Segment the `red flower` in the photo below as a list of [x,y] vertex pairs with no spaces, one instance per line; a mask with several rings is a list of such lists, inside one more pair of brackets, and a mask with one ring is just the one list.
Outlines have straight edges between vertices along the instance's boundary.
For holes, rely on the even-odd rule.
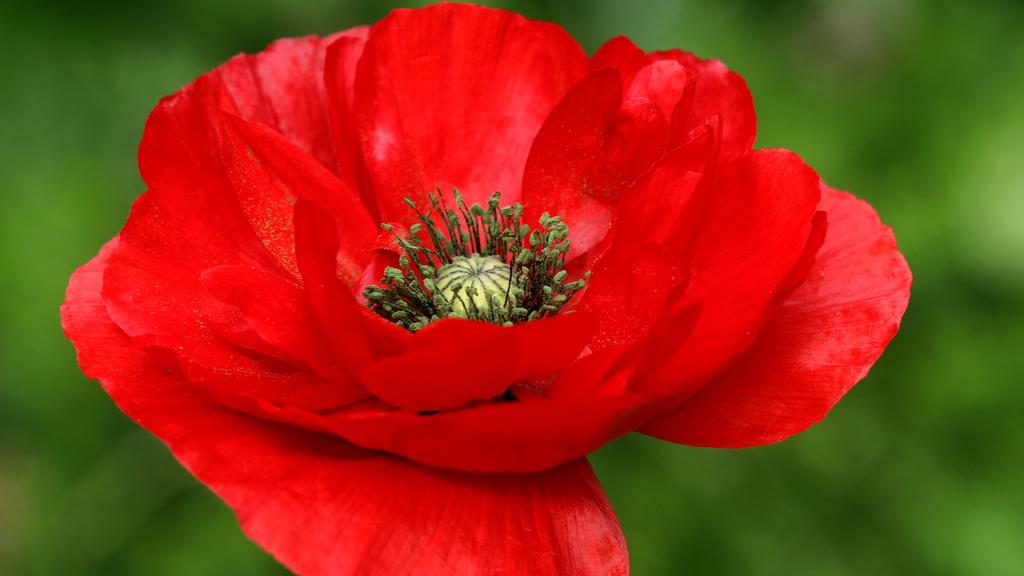
[[626,573],[626,548],[615,517],[584,456],[617,436],[636,430],[685,445],[747,447],[781,440],[817,422],[865,374],[895,333],[909,296],[910,274],[891,234],[866,203],[823,185],[814,171],[787,150],[754,150],[755,114],[745,82],[721,64],[678,51],[643,53],[624,37],[611,40],[590,59],[562,29],[502,11],[462,5],[438,5],[418,10],[398,10],[369,29],[276,42],[261,54],[237,56],[159,103],[148,120],[138,157],[148,191],[137,200],[123,231],[72,277],[61,317],[85,373],[98,380],[128,415],[166,442],[183,465],[233,507],[247,533],[289,567],[302,573]]

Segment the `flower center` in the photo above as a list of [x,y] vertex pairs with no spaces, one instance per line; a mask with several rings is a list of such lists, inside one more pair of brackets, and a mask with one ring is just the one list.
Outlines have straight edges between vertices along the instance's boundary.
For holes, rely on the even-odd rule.
[[454,190],[455,209],[450,209],[441,193],[429,194],[431,209],[421,212],[414,201],[406,197],[405,202],[415,212],[419,222],[410,227],[408,236],[399,235],[391,224],[382,224],[382,228],[395,233],[397,243],[403,252],[398,267],[387,267],[379,285],[368,286],[364,292],[368,307],[383,317],[413,332],[444,317],[456,317],[490,322],[506,326],[557,314],[574,295],[585,287],[589,272],[576,281],[566,282],[565,260],[570,246],[569,227],[557,216],[542,215],[536,229],[522,222],[523,208],[519,203],[500,207],[500,193],[491,194],[486,207],[476,204],[467,207],[458,190]]
[[494,256],[482,256],[473,253],[469,258],[457,257],[452,262],[441,267],[434,282],[436,288],[445,300],[452,303],[452,315],[466,319],[476,315],[486,315],[494,308],[503,307],[511,294],[511,267]]

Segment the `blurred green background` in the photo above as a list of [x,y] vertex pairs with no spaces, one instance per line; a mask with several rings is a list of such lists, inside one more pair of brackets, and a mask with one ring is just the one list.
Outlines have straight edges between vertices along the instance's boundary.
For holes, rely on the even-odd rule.
[[[865,0],[752,2],[702,0],[685,2],[591,0],[576,2],[503,2],[502,6],[562,24],[591,52],[610,36],[627,33],[644,49],[679,47],[722,60],[745,76],[754,94],[760,118],[758,146],[783,146],[799,152],[831,182],[869,199],[893,228],[916,276],[913,297],[901,332],[867,380],[853,391],[823,424],[780,445],[734,452],[686,448],[638,436],[621,439],[592,458],[625,528],[635,574],[840,575],[893,574],[1024,575],[1024,25],[1023,3]],[[254,0],[0,4],[0,401],[0,574],[281,574],[282,569],[238,531],[231,512],[176,464],[161,444],[124,418],[96,384],[82,377],[59,327],[57,311],[68,276],[121,227],[133,198],[143,190],[134,156],[146,115],[157,100],[239,51],[257,51],[276,37],[328,32],[376,20],[390,8],[387,2]]]

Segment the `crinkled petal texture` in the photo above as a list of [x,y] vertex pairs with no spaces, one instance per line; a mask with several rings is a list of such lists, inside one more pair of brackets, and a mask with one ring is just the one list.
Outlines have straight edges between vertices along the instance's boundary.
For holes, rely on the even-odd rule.
[[882,225],[869,205],[847,193],[824,187],[821,206],[829,218],[828,234],[806,279],[769,315],[756,342],[746,354],[672,413],[646,425],[643,432],[685,444],[721,447],[742,447],[776,442],[801,431],[822,419],[841,397],[866,374],[896,333],[907,304],[911,275],[890,230]]
[[128,415],[165,441],[182,464],[234,508],[246,532],[290,568],[302,574],[626,574],[625,546],[614,515],[586,460],[578,460],[541,473],[526,475],[487,475],[458,473],[425,467],[391,455],[363,449],[333,437],[252,418],[222,405],[192,383],[169,356],[140,349],[110,318],[100,292],[105,270],[118,247],[116,239],[72,277],[63,311],[64,330],[79,349],[79,361],[86,374],[98,380]]
[[[62,319],[87,374],[98,379],[124,411],[166,441],[182,463],[233,507],[250,536],[302,573],[625,573],[626,553],[617,521],[583,457],[607,442],[634,429],[685,444],[732,447],[776,442],[817,422],[870,369],[898,327],[909,296],[910,274],[891,234],[867,204],[827,187],[799,157],[784,150],[752,150],[757,120],[744,80],[721,64],[681,52],[645,53],[623,37],[611,40],[590,59],[561,28],[488,7],[442,4],[418,10],[398,10],[373,26],[330,36],[277,41],[261,54],[238,56],[160,102],[149,118],[138,156],[148,191],[137,200],[122,233],[73,277]],[[378,225],[408,226],[413,216],[402,197],[421,199],[436,187],[459,187],[471,202],[498,190],[521,203],[530,225],[544,212],[561,214],[570,227],[569,274],[592,272],[588,285],[559,316],[505,327],[461,319],[444,319],[412,334],[366,308],[361,291],[398,260],[397,245]]]

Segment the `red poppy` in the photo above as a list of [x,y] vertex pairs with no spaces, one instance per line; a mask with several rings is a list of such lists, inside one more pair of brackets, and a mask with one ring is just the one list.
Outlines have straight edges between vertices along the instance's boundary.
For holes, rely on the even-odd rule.
[[890,232],[867,203],[826,186],[798,156],[785,150],[753,150],[756,117],[746,83],[720,63],[679,51],[644,53],[623,37],[610,40],[590,59],[563,29],[500,10],[448,4],[394,12],[370,28],[276,42],[257,55],[239,55],[157,104],[148,121],[138,156],[148,191],[136,200],[124,229],[72,277],[61,319],[86,374],[98,380],[126,414],[166,442],[179,461],[234,509],[246,533],[289,567],[301,573],[626,573],[626,548],[618,523],[584,456],[614,438],[634,430],[690,446],[739,447],[778,442],[818,421],[868,370],[896,332],[909,295],[910,274]]

